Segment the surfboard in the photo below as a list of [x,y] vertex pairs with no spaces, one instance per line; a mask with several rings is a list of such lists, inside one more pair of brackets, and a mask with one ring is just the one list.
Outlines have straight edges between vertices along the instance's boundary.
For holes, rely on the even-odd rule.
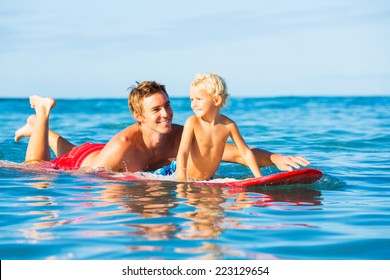
[[[303,169],[299,169],[291,171],[268,175],[257,178],[250,178],[241,180],[233,179],[217,179],[205,181],[195,181],[185,182],[186,184],[208,186],[217,186],[234,188],[236,187],[259,186],[275,186],[288,185],[311,184],[321,179],[323,175],[323,172],[317,169],[311,168],[307,168]],[[116,173],[114,174],[99,174],[103,177],[120,181],[128,181],[126,182],[135,181],[173,181],[172,179],[160,180],[153,177],[142,176],[132,173]]]
[[[198,186],[215,186],[235,188],[237,187],[260,186],[273,186],[292,185],[311,184],[321,179],[323,175],[323,172],[317,169],[311,168],[305,168],[303,169],[299,169],[288,172],[283,172],[264,176],[257,178],[250,178],[241,180],[230,178],[207,180],[209,181],[196,181],[184,182],[187,184]],[[167,176],[155,175],[148,173],[123,173],[115,172],[109,173],[101,172],[93,174],[110,180],[131,182],[131,181],[164,182],[174,182],[174,176]],[[26,172],[51,173],[57,174],[60,171],[43,166],[31,166],[20,164],[14,164],[7,162],[0,161],[0,167],[16,168],[23,172],[24,170]],[[78,170],[76,174],[81,174]]]

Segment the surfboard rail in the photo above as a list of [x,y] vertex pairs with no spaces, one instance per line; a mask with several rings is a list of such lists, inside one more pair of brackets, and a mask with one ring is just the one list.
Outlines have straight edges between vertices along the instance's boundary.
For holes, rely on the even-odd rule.
[[215,181],[193,182],[196,184],[203,184],[220,185],[226,187],[235,187],[260,186],[275,186],[286,185],[307,184],[311,184],[317,181],[322,178],[323,172],[317,169],[311,168],[306,168],[304,169],[299,169],[287,172],[283,172],[275,174],[268,175],[256,178],[252,178],[241,180],[222,182]]
[[[251,178],[240,180],[220,180],[218,179],[206,181],[198,181],[184,182],[187,184],[207,186],[235,187],[260,186],[275,186],[286,185],[307,184],[311,184],[317,181],[322,178],[323,172],[317,169],[311,168],[306,168],[302,169],[299,169],[287,172],[283,172],[264,176],[257,178]],[[120,181],[159,181],[161,182],[170,180],[159,180],[154,178],[150,178],[138,176],[134,174],[125,174],[121,174],[111,175],[103,175],[103,177]]]

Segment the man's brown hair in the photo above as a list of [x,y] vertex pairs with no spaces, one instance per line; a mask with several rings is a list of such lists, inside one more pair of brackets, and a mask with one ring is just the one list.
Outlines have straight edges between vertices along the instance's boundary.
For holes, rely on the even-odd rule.
[[143,105],[143,99],[150,96],[160,92],[164,93],[169,97],[166,91],[165,86],[154,81],[144,81],[140,83],[137,83],[137,86],[133,86],[129,88],[130,92],[128,98],[128,104],[129,108],[133,115],[137,115],[142,116],[144,110]]

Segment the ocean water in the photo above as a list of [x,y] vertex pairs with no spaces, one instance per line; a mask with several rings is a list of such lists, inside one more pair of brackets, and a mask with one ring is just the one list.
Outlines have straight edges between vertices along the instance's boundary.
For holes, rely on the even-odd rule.
[[[389,260],[390,254],[390,97],[280,97],[276,98],[232,98],[222,112],[235,120],[248,144],[274,152],[292,155],[302,155],[309,159],[312,167],[322,170],[326,175],[319,181],[310,185],[263,187],[235,190],[217,187],[181,187],[172,182],[119,182],[103,180],[91,174],[22,168],[27,141],[13,142],[14,131],[25,123],[26,118],[33,113],[27,99],[0,99],[0,192],[0,259],[72,259],[76,260],[121,259],[214,259],[223,260],[236,259],[329,260]],[[50,127],[75,144],[108,141],[112,135],[134,122],[128,110],[126,99],[91,99],[87,100],[58,100],[50,118]],[[250,176],[249,168],[239,165],[224,162],[217,171],[219,177],[244,178]],[[185,119],[192,114],[188,98],[172,98],[172,105],[175,113],[174,122],[183,124]],[[275,166],[261,169],[265,173],[276,172]]]

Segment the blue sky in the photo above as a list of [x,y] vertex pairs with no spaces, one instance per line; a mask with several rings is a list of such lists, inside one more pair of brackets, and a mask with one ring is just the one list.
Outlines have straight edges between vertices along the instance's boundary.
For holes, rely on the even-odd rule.
[[189,83],[196,73],[216,72],[225,78],[232,96],[336,95],[390,95],[390,0],[325,0],[255,1],[243,0],[205,1],[153,0],[134,1],[128,0],[94,1],[70,0],[64,1],[34,0],[0,1],[0,97],[26,97],[32,94],[66,98],[127,97],[126,88],[136,81],[155,80],[165,84],[171,96],[188,96]]

